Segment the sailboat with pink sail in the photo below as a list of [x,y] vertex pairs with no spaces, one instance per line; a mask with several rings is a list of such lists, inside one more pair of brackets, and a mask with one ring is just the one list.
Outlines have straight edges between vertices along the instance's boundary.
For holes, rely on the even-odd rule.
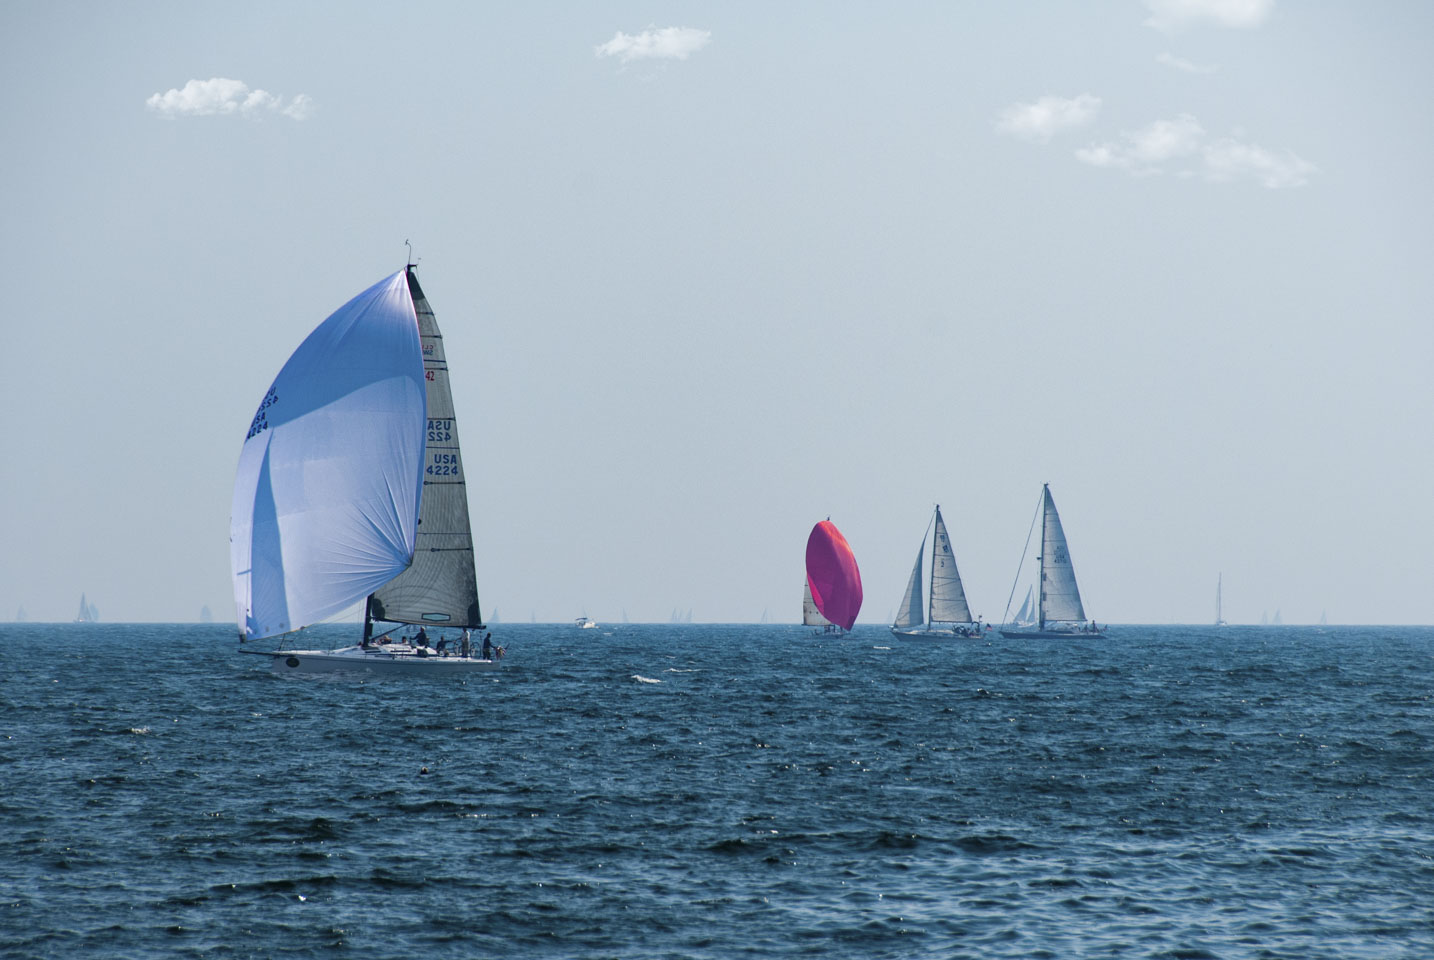
[[803,624],[820,628],[815,634],[821,636],[840,636],[851,629],[859,612],[863,598],[860,574],[853,551],[840,530],[828,519],[815,525],[809,535],[805,553],[806,575]]

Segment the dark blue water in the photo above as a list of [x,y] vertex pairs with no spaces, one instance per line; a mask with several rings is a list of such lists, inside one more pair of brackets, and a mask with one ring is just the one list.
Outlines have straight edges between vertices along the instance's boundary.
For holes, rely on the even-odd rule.
[[501,670],[472,680],[330,681],[271,676],[264,660],[237,655],[229,626],[0,625],[0,801],[0,955],[23,957],[782,957],[1434,957],[1434,630],[1427,628],[1115,628],[1105,642],[999,641],[986,645],[897,641],[873,627],[841,640],[808,640],[797,627],[626,626],[610,630],[501,625],[510,653]]

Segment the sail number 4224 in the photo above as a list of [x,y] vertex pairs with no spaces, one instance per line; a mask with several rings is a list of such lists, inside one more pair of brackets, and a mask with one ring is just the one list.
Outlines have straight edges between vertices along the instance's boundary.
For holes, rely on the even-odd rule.
[[426,474],[436,476],[457,476],[460,472],[459,458],[458,454],[442,453],[435,453],[430,456],[430,461],[426,468]]

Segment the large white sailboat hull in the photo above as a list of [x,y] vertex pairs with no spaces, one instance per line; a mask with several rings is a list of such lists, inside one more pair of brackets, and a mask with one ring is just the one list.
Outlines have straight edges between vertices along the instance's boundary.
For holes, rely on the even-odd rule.
[[1002,637],[1010,639],[1086,639],[1105,638],[1106,634],[1102,628],[1094,630],[1082,628],[1059,629],[1053,628],[1040,629],[1033,626],[1028,628],[1002,628],[1000,632]]
[[935,640],[968,639],[979,639],[982,634],[973,622],[969,627],[952,627],[948,628],[927,626],[905,627],[891,626],[890,631],[896,637],[906,639],[931,639]]
[[381,648],[353,646],[334,650],[295,650],[270,653],[272,671],[281,674],[348,674],[437,676],[459,674],[495,669],[498,665],[497,660],[459,656],[442,656],[432,652],[421,654],[411,647],[389,650]]

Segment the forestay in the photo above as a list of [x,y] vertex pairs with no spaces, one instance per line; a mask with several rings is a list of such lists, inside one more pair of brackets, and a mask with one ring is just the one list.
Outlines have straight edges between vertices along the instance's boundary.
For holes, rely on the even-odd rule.
[[290,631],[339,613],[400,573],[412,560],[421,492],[426,411],[423,364],[415,311],[404,272],[400,271],[352,299],[316,328],[288,360],[258,407],[241,452],[231,514],[231,556],[240,636],[259,639]]

